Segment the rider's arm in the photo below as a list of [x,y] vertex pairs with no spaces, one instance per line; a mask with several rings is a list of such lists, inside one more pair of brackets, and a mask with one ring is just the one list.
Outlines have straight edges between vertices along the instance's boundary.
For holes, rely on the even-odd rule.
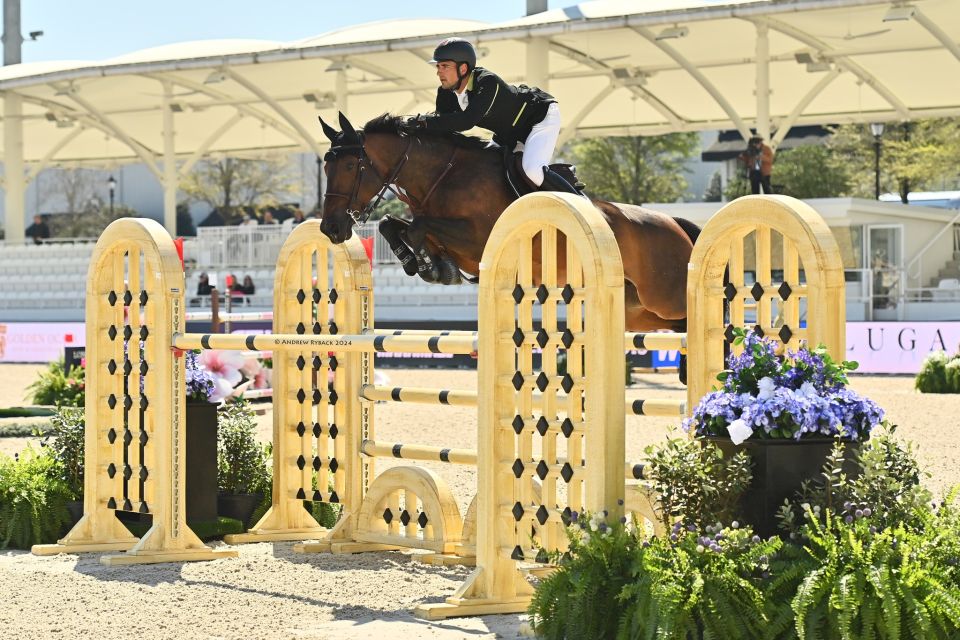
[[476,90],[471,92],[467,109],[461,111],[455,95],[452,91],[439,90],[450,95],[455,105],[455,109],[449,110],[446,104],[441,105],[441,97],[438,92],[438,112],[424,115],[425,128],[433,131],[444,132],[465,131],[477,125],[481,119],[491,108],[499,92],[499,88],[495,78],[488,76],[479,82]]

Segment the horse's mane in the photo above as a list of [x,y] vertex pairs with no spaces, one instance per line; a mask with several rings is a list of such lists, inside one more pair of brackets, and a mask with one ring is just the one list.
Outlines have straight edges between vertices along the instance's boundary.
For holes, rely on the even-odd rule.
[[[433,132],[421,128],[414,135],[421,138],[432,138],[447,141],[459,148],[472,149],[484,149],[490,146],[489,140],[475,136],[470,136],[457,133]],[[364,133],[388,133],[400,135],[399,124],[403,117],[385,113],[366,123],[363,127]]]

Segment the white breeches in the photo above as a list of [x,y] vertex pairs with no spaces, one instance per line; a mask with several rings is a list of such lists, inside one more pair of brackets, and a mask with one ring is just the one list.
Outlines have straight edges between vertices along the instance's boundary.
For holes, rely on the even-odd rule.
[[550,103],[545,118],[534,126],[524,143],[522,166],[525,173],[532,182],[538,186],[542,184],[544,178],[543,167],[550,164],[560,132],[561,124],[561,118],[558,103]]

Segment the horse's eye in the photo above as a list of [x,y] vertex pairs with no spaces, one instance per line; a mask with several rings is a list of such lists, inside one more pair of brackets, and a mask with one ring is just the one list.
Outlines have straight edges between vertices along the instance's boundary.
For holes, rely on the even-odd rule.
[[348,162],[347,165],[347,169],[351,171],[355,168],[356,164],[355,162]]

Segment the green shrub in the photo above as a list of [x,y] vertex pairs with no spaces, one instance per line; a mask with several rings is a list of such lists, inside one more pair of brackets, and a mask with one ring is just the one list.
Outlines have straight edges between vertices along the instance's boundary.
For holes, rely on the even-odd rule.
[[63,472],[55,458],[47,453],[38,453],[29,447],[18,458],[0,457],[0,548],[10,547],[27,549],[35,544],[54,543],[69,522],[69,514],[65,504],[74,497],[61,477]]
[[84,487],[84,464],[85,446],[84,429],[85,421],[84,410],[79,408],[59,407],[51,419],[51,427],[41,442],[41,447],[46,448],[59,464],[61,480],[65,483],[74,499],[78,499],[83,493]]
[[701,526],[718,522],[731,522],[736,516],[736,510],[741,495],[749,486],[751,479],[751,463],[748,453],[740,452],[727,460],[716,446],[708,441],[699,441],[670,434],[666,441],[646,448],[645,474],[659,497],[658,515],[665,528],[669,528],[677,518],[682,518],[685,524]]
[[241,494],[246,493],[257,493],[268,494],[271,488],[272,478],[272,470],[268,463],[270,455],[270,448],[259,443],[256,439],[256,417],[248,402],[241,399],[227,405],[219,411],[218,422],[218,488],[221,492]]
[[915,388],[924,393],[960,393],[960,353],[950,357],[945,351],[935,351],[925,358],[915,379]]
[[83,407],[85,399],[85,370],[81,367],[72,367],[69,375],[64,373],[64,364],[63,359],[50,363],[47,370],[40,373],[39,379],[27,387],[29,394],[28,398],[30,402],[39,405],[49,405]]
[[[803,523],[803,514],[807,506],[818,515],[830,510],[837,512],[868,508],[873,512],[873,524],[879,528],[886,528],[901,523],[912,524],[933,496],[920,482],[923,476],[910,444],[903,444],[894,439],[895,426],[887,425],[883,432],[876,432],[869,441],[863,443],[856,459],[859,475],[850,479],[843,471],[845,447],[842,441],[837,442],[824,464],[820,478],[804,482],[802,489],[796,499],[787,501],[780,511],[781,528],[795,535]],[[917,522],[913,526],[922,527],[924,522]]]

